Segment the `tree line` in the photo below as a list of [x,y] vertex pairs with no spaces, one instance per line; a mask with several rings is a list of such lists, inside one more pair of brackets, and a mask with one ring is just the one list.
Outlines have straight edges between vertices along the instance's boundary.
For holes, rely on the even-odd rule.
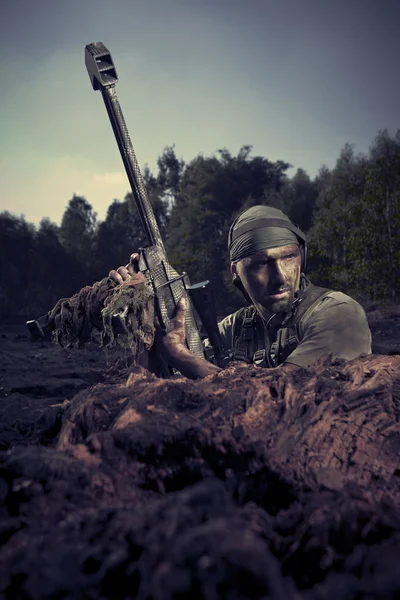
[[[233,219],[242,211],[256,203],[279,207],[307,234],[309,245],[309,275],[314,283],[340,289],[361,301],[396,302],[400,297],[400,130],[393,136],[384,130],[378,133],[367,154],[356,154],[351,144],[344,145],[333,168],[322,167],[313,179],[301,168],[290,178],[287,172],[292,165],[282,160],[273,162],[262,156],[252,156],[252,146],[243,146],[235,157],[225,148],[210,157],[198,156],[188,163],[177,157],[173,146],[165,148],[158,160],[156,173],[144,168],[144,180],[166,247],[170,263],[179,271],[186,270],[193,283],[208,279],[212,281],[219,315],[224,315],[242,305],[242,299],[231,283],[227,245],[228,229]],[[48,311],[60,297],[69,297],[82,287],[106,276],[110,270],[126,263],[131,253],[146,244],[137,212],[133,205],[132,194],[128,193],[123,201],[113,200],[103,221],[99,221],[93,207],[85,198],[74,195],[66,208],[59,226],[45,217],[38,227],[7,211],[0,213],[0,315],[20,314],[36,316]]]

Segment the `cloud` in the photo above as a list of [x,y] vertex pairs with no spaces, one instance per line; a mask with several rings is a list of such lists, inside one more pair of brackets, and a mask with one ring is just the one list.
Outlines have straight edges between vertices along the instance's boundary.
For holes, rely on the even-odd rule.
[[96,185],[112,185],[110,186],[119,185],[117,186],[123,185],[127,186],[128,184],[127,177],[125,173],[115,172],[110,173],[96,174],[93,178],[93,183]]
[[80,157],[73,157],[65,156],[60,158],[41,160],[34,164],[27,158],[23,177],[21,177],[19,162],[11,159],[2,161],[0,168],[0,211],[5,210],[18,214],[25,213],[29,221],[39,223],[42,217],[48,216],[53,221],[60,222],[64,211],[73,194],[84,196],[102,221],[109,206],[115,198],[122,200],[129,190],[129,183],[125,175],[117,171],[108,173],[101,173],[91,162]]

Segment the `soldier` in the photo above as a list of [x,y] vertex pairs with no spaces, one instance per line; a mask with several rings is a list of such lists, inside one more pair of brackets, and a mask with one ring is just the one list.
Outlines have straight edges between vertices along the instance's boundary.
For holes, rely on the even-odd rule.
[[[263,367],[271,368],[290,364],[292,368],[309,366],[321,356],[329,354],[339,358],[352,359],[362,354],[371,353],[371,335],[365,312],[359,303],[344,293],[314,286],[305,275],[307,248],[305,235],[281,210],[267,206],[254,206],[237,217],[230,228],[228,244],[233,282],[242,292],[250,305],[226,317],[218,324],[225,348],[230,350],[233,359],[244,361]],[[159,343],[168,363],[189,378],[200,378],[221,370],[215,365],[192,355],[185,344],[185,304],[183,299],[179,304],[169,332],[159,334]],[[132,265],[110,272],[110,277],[119,283],[131,276]]]

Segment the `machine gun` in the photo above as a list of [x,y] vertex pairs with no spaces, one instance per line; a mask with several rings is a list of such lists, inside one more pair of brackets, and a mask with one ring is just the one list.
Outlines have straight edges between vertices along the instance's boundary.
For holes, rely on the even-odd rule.
[[[139,269],[153,287],[155,299],[155,309],[161,328],[168,332],[170,322],[178,303],[183,296],[187,298],[186,329],[186,345],[195,356],[210,360],[223,367],[229,359],[223,346],[216,319],[212,292],[208,281],[192,286],[186,273],[178,274],[169,263],[153,210],[147,195],[144,183],[116,93],[115,86],[118,81],[117,73],[110,53],[103,43],[97,42],[85,46],[85,62],[93,89],[101,92],[132,191],[132,196],[138,212],[147,241],[147,246],[139,249]],[[210,341],[211,347],[206,356],[203,346],[198,319],[202,323],[204,330]],[[40,320],[28,321],[27,326],[33,335],[43,332]],[[125,323],[119,322],[116,326],[122,332]],[[196,320],[195,309],[198,315]],[[167,372],[164,367],[163,374]]]

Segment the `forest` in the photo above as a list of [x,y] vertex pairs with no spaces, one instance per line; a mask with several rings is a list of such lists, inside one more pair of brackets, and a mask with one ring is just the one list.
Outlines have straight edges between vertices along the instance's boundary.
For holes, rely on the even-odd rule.
[[[177,157],[174,146],[166,147],[158,159],[156,173],[143,169],[144,180],[166,245],[169,260],[176,270],[188,272],[192,283],[210,279],[213,285],[218,315],[223,316],[242,305],[242,298],[231,283],[227,245],[227,233],[232,220],[242,211],[255,204],[271,205],[281,209],[308,235],[308,275],[314,283],[338,289],[353,296],[362,303],[396,303],[400,293],[400,129],[394,136],[382,129],[372,142],[367,154],[356,154],[350,142],[344,145],[333,168],[322,166],[314,179],[301,168],[289,177],[291,165],[283,160],[273,161],[261,156],[253,156],[251,145],[244,145],[235,157],[228,149],[220,149],[211,157],[199,155],[187,163]],[[0,315],[26,315],[33,318],[50,310],[60,297],[70,297],[82,287],[106,277],[110,270],[128,262],[130,254],[146,244],[137,212],[130,191],[122,201],[115,200],[110,204],[104,221],[99,221],[94,208],[85,198],[74,194],[66,206],[60,226],[44,217],[38,228],[10,211],[0,212]]]

